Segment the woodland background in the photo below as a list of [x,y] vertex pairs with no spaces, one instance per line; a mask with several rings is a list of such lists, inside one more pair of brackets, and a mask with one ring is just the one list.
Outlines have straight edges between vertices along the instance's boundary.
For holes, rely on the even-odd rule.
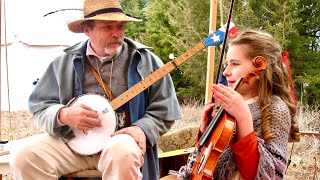
[[[282,46],[284,51],[289,51],[290,55],[289,60],[291,64],[296,97],[302,104],[316,107],[318,110],[320,101],[320,50],[320,0],[236,0],[232,15],[232,20],[236,25],[238,31],[249,29],[260,29],[269,32],[279,41]],[[144,20],[143,22],[132,24],[127,26],[127,36],[135,39],[145,44],[154,48],[153,50],[165,63],[171,60],[168,57],[171,52],[177,57],[207,37],[209,33],[210,0],[132,0],[128,1],[122,0],[123,7],[127,13]],[[173,71],[171,74],[173,78],[179,100],[183,101],[191,97],[197,100],[204,100],[206,85],[207,51],[204,50],[197,55],[180,66],[184,74],[180,75],[179,71]],[[227,23],[227,18],[231,1],[218,0],[218,6],[217,29],[223,24]],[[216,47],[216,60],[219,60],[220,54],[220,47]]]
[[[295,89],[295,95],[298,102],[298,120],[301,131],[307,131],[320,132],[320,52],[320,0],[243,0],[236,1],[231,20],[236,24],[238,31],[249,29],[260,29],[271,33],[281,44],[284,51],[289,51]],[[126,35],[149,46],[153,47],[153,52],[159,56],[165,63],[171,60],[167,57],[172,53],[177,57],[207,37],[209,33],[210,0],[120,0],[126,13],[143,19],[143,22],[127,25]],[[172,128],[171,132],[190,126],[197,126],[200,112],[203,107],[206,86],[207,50],[205,49],[197,55],[180,66],[184,74],[180,75],[179,71],[171,72],[179,100],[182,104],[183,118]],[[286,179],[319,179],[320,167],[320,153],[319,148],[320,144],[319,137],[313,137],[303,136],[298,144],[289,143],[288,154],[292,161],[286,173]],[[30,122],[31,114],[26,111],[1,111],[1,118],[2,122],[1,131],[4,139],[20,139],[42,132]],[[230,2],[218,0],[218,7],[217,28],[226,23]],[[220,57],[220,47],[216,47],[216,60]],[[8,174],[4,179],[12,179],[12,175]]]

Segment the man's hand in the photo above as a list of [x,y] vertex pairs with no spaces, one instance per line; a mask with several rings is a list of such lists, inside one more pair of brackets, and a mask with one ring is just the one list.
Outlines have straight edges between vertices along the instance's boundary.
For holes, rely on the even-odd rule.
[[72,106],[70,107],[62,108],[58,116],[58,118],[60,122],[69,126],[72,128],[77,129],[83,130],[85,131],[90,130],[96,127],[100,127],[101,125],[101,120],[98,119],[98,114],[96,111],[89,107],[83,104],[79,104],[79,105]]
[[144,131],[138,126],[131,126],[126,128],[125,128],[115,132],[115,133],[110,136],[114,136],[120,134],[127,134],[133,137],[136,142],[141,149],[142,155],[143,157],[146,151],[146,137]]

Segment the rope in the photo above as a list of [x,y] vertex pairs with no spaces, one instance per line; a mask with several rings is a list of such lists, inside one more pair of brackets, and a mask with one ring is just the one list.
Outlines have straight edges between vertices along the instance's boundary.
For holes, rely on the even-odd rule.
[[82,11],[82,9],[72,8],[68,9],[62,9],[50,12],[42,16],[45,17],[51,14],[62,11],[74,10],[78,11]]
[[[8,51],[7,44],[8,46],[7,40],[6,17],[6,11],[5,0],[3,2],[4,20],[4,24],[5,42],[5,49],[6,55],[5,53],[6,61],[6,67],[7,83],[8,103],[8,116],[10,125],[9,126],[9,140],[13,140],[12,123],[11,116],[11,112],[10,95],[10,88],[9,77],[8,60]],[[0,138],[2,141],[2,132],[0,132]],[[1,128],[2,126],[2,124],[0,124]]]
[[222,26],[224,21],[223,19],[223,15],[222,10],[223,12],[222,8],[223,10],[222,4],[222,0],[218,0],[220,1],[219,6],[220,4],[219,8],[220,10],[219,9],[220,15],[220,26]]

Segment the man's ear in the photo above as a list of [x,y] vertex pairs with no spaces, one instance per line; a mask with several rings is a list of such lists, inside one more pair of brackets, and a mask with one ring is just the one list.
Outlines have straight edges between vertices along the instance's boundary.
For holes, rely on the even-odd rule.
[[89,36],[89,32],[90,30],[87,26],[83,26],[83,30],[85,34],[85,35]]

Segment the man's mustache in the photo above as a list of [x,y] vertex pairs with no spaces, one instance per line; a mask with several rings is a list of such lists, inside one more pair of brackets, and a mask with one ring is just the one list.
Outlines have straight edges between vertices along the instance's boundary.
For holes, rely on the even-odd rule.
[[122,40],[120,39],[116,39],[111,41],[106,42],[106,45],[117,43],[121,44],[122,42]]

